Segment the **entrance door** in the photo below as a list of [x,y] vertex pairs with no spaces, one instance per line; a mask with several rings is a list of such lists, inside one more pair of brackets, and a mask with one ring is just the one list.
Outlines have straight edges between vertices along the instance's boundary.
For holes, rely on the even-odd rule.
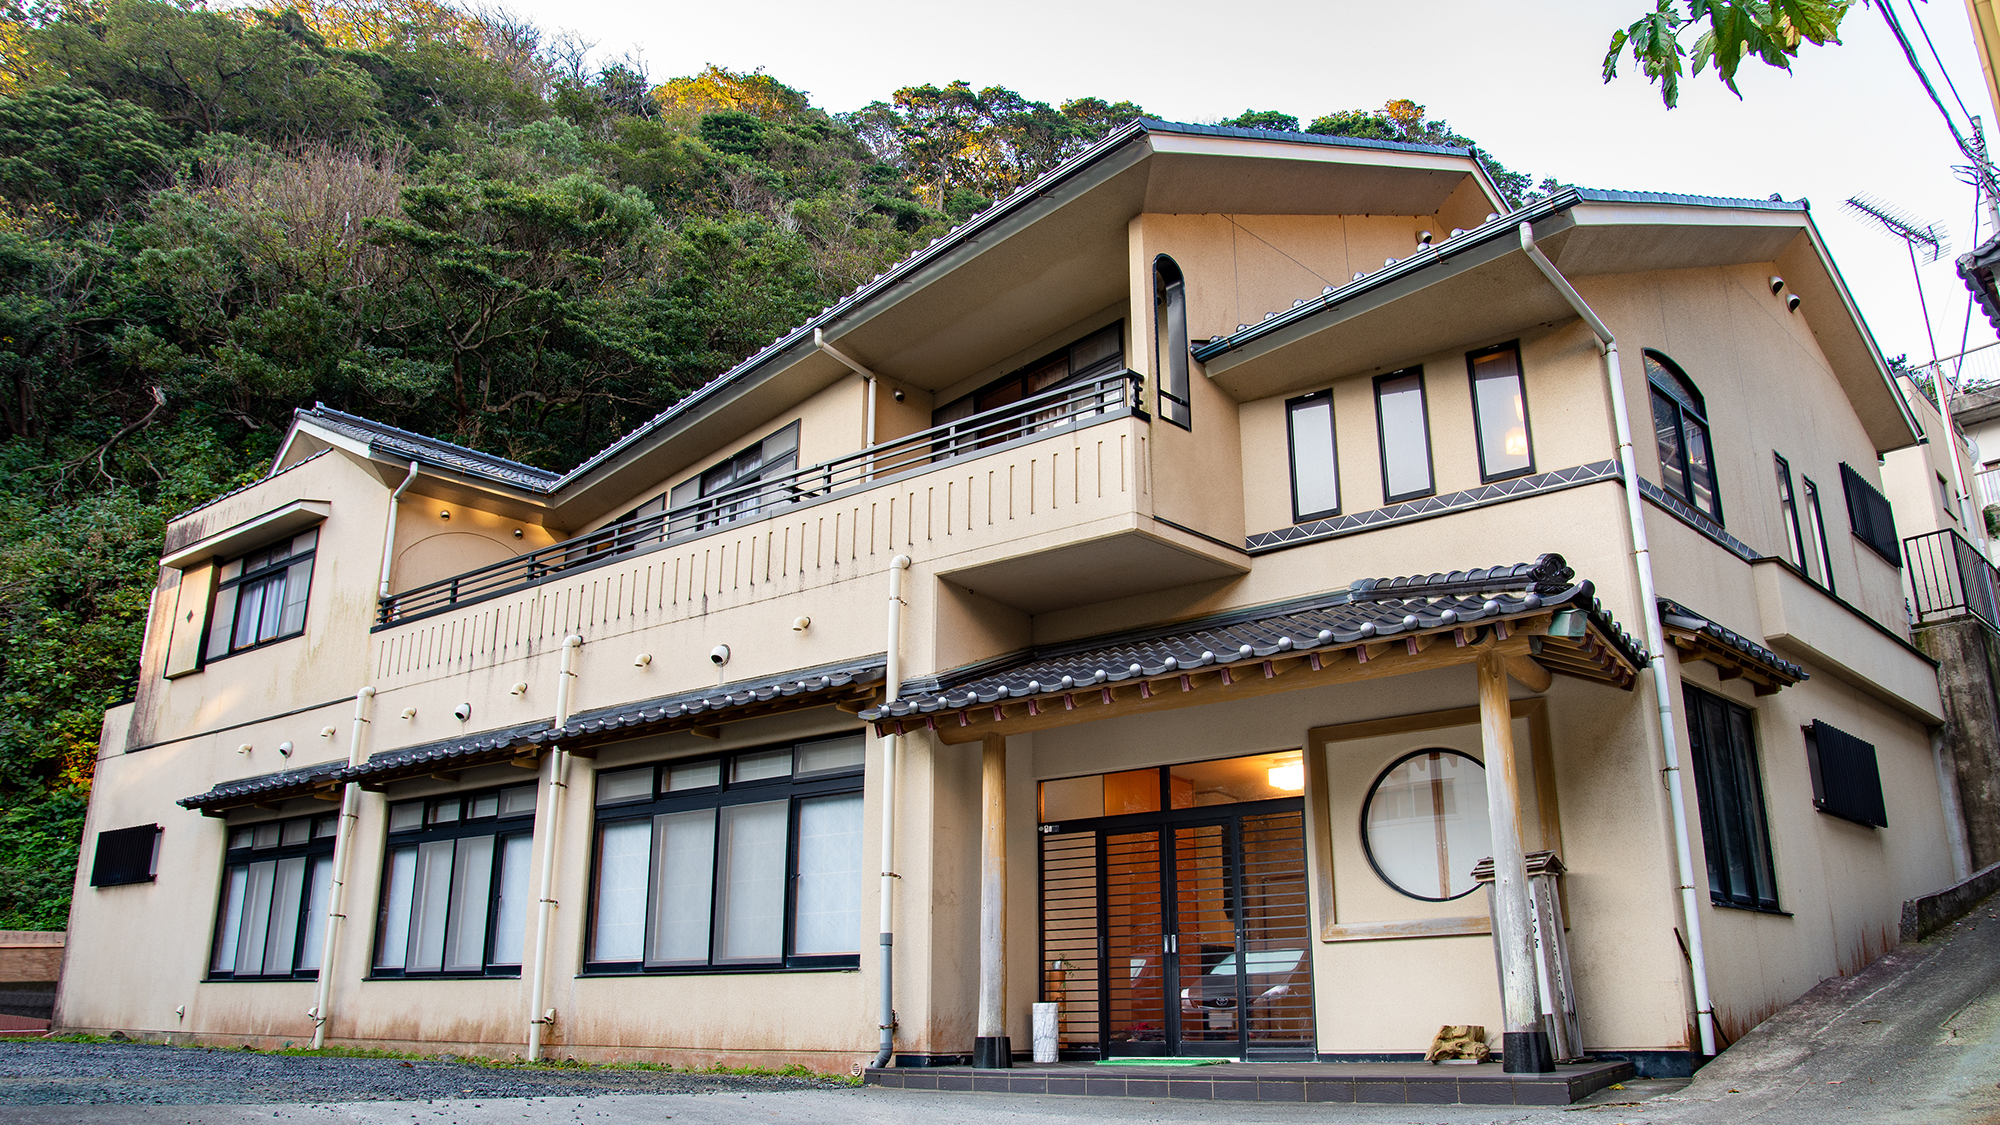
[[[1178,776],[1161,776],[1171,807],[1074,821],[1046,822],[1052,804],[1045,795],[1042,831],[1043,998],[1060,1003],[1061,1048],[1071,1057],[1194,1055],[1270,1059],[1313,1058],[1314,1040],[1302,801],[1292,796],[1229,804],[1210,790],[1203,805]],[[1270,768],[1261,754],[1254,760],[1260,780]]]

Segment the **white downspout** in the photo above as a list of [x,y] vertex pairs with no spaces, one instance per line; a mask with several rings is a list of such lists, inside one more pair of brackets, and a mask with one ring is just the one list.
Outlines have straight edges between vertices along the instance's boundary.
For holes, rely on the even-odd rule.
[[[880,986],[879,1051],[872,1066],[879,1068],[889,1066],[894,1051],[895,1017],[893,1003],[893,886],[898,877],[894,872],[896,760],[900,734],[891,732],[883,736],[881,868],[879,899]],[[903,574],[912,562],[908,556],[898,555],[890,561],[884,708],[898,699],[901,680],[900,636],[903,601]]]
[[[825,340],[821,329],[815,327],[814,334],[815,347],[863,377],[866,383],[865,416],[865,448],[872,449],[876,444],[877,422],[877,392],[879,379],[872,371],[857,362]],[[865,480],[874,479],[874,464],[871,458],[866,467]]]
[[[315,1003],[309,1014],[314,1024],[312,1050],[324,1048],[339,925],[344,918],[344,900],[346,876],[361,793],[359,782],[350,782],[345,785],[332,860],[332,875],[326,920],[323,930]],[[367,685],[357,691],[350,735],[349,768],[361,765],[365,733],[370,721],[366,714],[377,689]]]
[[1653,679],[1672,816],[1680,892],[1702,1054],[1714,1056],[1716,1038],[1713,1006],[1710,993],[1679,759],[1674,694],[1664,658],[1664,632],[1658,606],[1628,410],[1614,335],[1534,241],[1530,222],[1521,223],[1519,230],[1523,250],[1601,342],[1612,405],[1633,557],[1638,577],[1648,660]]
[[385,534],[378,595],[381,600],[390,596],[391,569],[393,564],[398,506],[401,498],[419,474],[419,464],[415,461],[410,461],[405,479],[393,492],[389,500],[385,528]]
[[[543,846],[540,858],[537,929],[530,983],[529,1017],[526,1058],[530,1063],[539,1060],[545,1026],[553,1021],[552,1012],[543,1009],[552,910],[555,904],[552,896],[561,811],[566,800],[568,753],[559,742],[549,752],[543,816],[537,820],[537,832],[543,834]],[[577,633],[564,637],[556,699],[556,712],[552,729],[560,732],[566,725],[570,715],[575,655],[585,639]]]

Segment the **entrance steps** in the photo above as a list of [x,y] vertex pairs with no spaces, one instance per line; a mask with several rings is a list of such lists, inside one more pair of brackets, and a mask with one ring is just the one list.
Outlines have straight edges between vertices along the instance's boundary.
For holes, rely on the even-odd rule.
[[1316,1103],[1533,1105],[1569,1105],[1601,1089],[1635,1076],[1631,1063],[1618,1058],[1560,1066],[1552,1074],[1506,1074],[1497,1062],[1475,1065],[1436,1065],[1420,1062],[1373,1063],[1261,1062],[1185,1067],[1096,1065],[1091,1063],[1026,1064],[1007,1069],[975,1069],[970,1067],[870,1068],[864,1071],[863,1084],[899,1089],[1018,1094],[1126,1097],[1162,1100]]

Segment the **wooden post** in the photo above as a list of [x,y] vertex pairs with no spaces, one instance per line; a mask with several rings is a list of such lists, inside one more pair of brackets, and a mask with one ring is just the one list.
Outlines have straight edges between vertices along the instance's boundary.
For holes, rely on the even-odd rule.
[[1011,1067],[1011,1051],[1006,1022],[1006,920],[1007,906],[1006,863],[1006,737],[990,734],[983,739],[981,786],[981,849],[978,1015],[973,1066],[984,1068]]
[[1550,1044],[1541,1020],[1531,900],[1519,822],[1520,801],[1505,657],[1495,650],[1480,654],[1477,664],[1479,704],[1495,876],[1492,898],[1492,931],[1501,971],[1504,1029],[1503,1052],[1504,1071],[1511,1073],[1541,1073],[1555,1069]]

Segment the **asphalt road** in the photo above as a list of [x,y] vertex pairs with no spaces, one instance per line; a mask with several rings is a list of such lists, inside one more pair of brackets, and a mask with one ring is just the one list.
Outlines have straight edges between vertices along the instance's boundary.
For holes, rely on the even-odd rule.
[[2000,1125],[2000,903],[1990,902],[1942,936],[1895,951],[1855,977],[1831,980],[1765,1023],[1688,1082],[1634,1082],[1566,1108],[1234,1104],[944,1093],[817,1086],[809,1081],[608,1070],[499,1070],[450,1062],[300,1058],[129,1044],[0,1043],[0,1120],[13,1125],[83,1122],[134,1125],[256,1122],[515,1125],[634,1125],[672,1120],[684,1125],[1017,1125],[1051,1122],[1349,1122],[1388,1125],[1847,1125]]

